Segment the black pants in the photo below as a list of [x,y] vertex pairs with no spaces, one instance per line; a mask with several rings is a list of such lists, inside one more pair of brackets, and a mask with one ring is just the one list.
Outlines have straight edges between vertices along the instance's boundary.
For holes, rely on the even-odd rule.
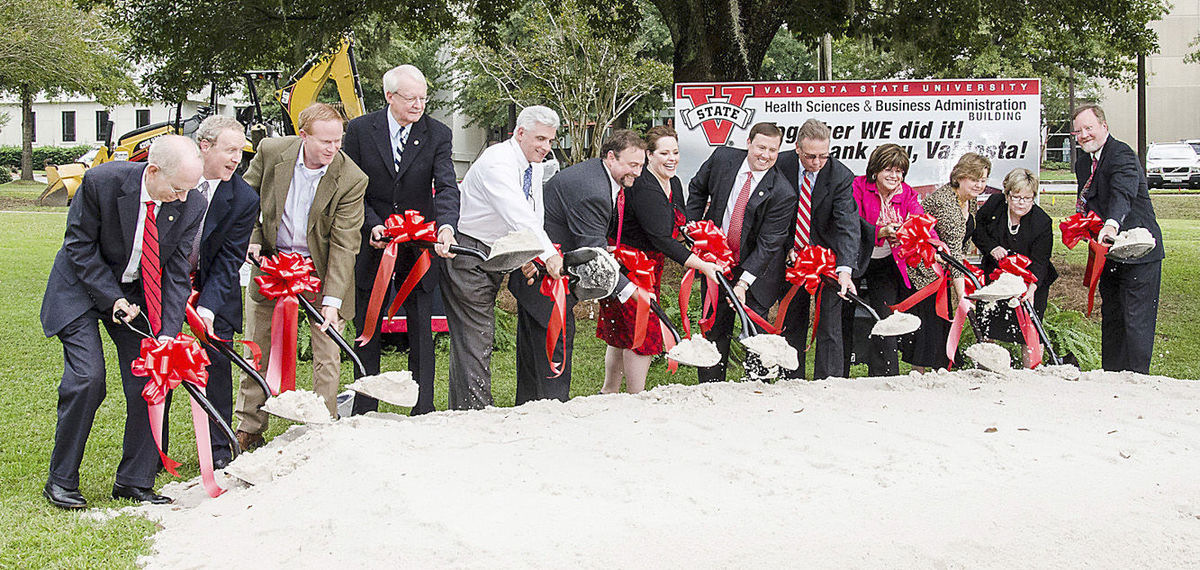
[[[206,351],[211,363],[207,368],[208,376],[205,394],[225,423],[232,427],[232,419],[234,396],[231,367],[231,361],[215,348],[206,346]],[[232,459],[231,443],[223,428],[210,419],[209,430],[213,462]],[[161,436],[163,451],[167,452],[169,445],[168,429],[170,408],[174,391],[166,400],[164,407],[164,428]],[[220,319],[213,321],[217,337],[228,340],[233,336],[233,328]],[[190,399],[190,395],[184,390],[184,397]]]
[[1130,371],[1148,374],[1152,357],[1161,279],[1161,260],[1147,263],[1123,263],[1107,260],[1098,286],[1102,301],[1102,368],[1107,371]]
[[[844,376],[843,365],[844,356],[842,306],[844,302],[837,294],[838,288],[831,284],[823,287],[820,297],[821,301],[820,320],[817,326],[814,367],[814,379],[818,380],[833,376]],[[809,295],[806,290],[800,289],[791,301],[783,323],[784,327],[783,335],[790,345],[800,354],[798,370],[784,372],[787,378],[805,378],[805,348],[808,338],[810,309],[813,296]]]
[[[573,296],[568,295],[567,300],[566,320],[564,326],[566,333],[565,342],[558,342],[553,354],[555,363],[561,363],[562,371],[559,376],[553,376],[545,349],[547,327],[524,307],[519,304],[518,309],[516,360],[517,378],[515,404],[520,405],[529,401],[544,399],[555,399],[565,402],[570,398],[571,367],[575,334],[575,321],[573,310],[575,304]],[[512,275],[519,275],[518,271]]]
[[77,489],[79,485],[79,469],[96,412],[106,395],[106,370],[98,323],[103,320],[110,338],[116,346],[126,404],[126,416],[121,460],[116,471],[116,484],[146,488],[153,487],[160,460],[151,433],[147,405],[141,394],[148,378],[134,376],[130,368],[131,363],[139,356],[141,338],[123,326],[115,324],[93,309],[66,325],[58,334],[64,353],[64,371],[58,391],[57,418],[54,446],[50,461],[49,481],[69,489]]
[[[864,275],[855,282],[861,293],[865,289],[865,300],[883,319],[892,313],[890,305],[896,304],[907,290],[903,284],[902,277],[893,257],[889,256],[883,258],[871,259]],[[870,336],[868,342],[867,366],[870,376],[890,376],[899,374],[898,346],[896,337]],[[849,375],[851,355],[854,345],[854,304],[844,303],[842,328],[844,352],[843,363],[845,376]]]
[[[410,293],[402,305],[406,319],[409,346],[408,367],[419,388],[417,404],[410,410],[411,416],[434,412],[434,379],[436,360],[431,322],[433,302],[433,293],[425,291],[419,283]],[[383,321],[382,316],[377,321],[375,333],[370,341],[363,346],[353,345],[356,355],[361,359],[367,375],[375,375],[380,373],[381,331]],[[355,326],[357,331],[363,331],[371,290],[357,287]],[[358,393],[354,399],[352,416],[378,410],[378,400]],[[392,289],[385,298],[382,313],[389,306],[394,294]],[[399,275],[406,275],[407,271],[399,271]]]
[[[737,318],[737,313],[726,301],[725,296],[719,296],[716,309],[716,314],[713,326],[705,336],[709,340],[715,344],[721,356],[720,362],[715,366],[698,368],[698,382],[714,382],[726,380],[729,352],[734,323]],[[758,302],[752,294],[747,291],[746,300],[746,306],[760,315],[766,315],[768,307]]]

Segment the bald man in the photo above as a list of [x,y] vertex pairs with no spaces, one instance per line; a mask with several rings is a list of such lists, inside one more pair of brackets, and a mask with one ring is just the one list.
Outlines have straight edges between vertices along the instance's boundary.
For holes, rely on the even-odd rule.
[[121,319],[162,338],[172,338],[181,331],[188,294],[189,255],[207,205],[204,197],[188,198],[203,172],[202,160],[196,144],[187,138],[173,135],[157,138],[150,148],[147,163],[115,161],[88,170],[70,206],[62,249],[58,251],[49,277],[40,316],[45,336],[58,336],[63,345],[64,365],[57,406],[58,418],[48,480],[42,493],[52,505],[67,509],[84,508],[87,502],[79,491],[79,468],[97,409],[105,397],[105,362],[98,323],[103,323],[117,350],[126,404],[126,417],[122,455],[111,496],[158,504],[172,501],[152,491],[160,457],[151,435],[147,407],[141,393],[148,379],[132,375],[131,364],[139,355],[140,337],[126,328]]

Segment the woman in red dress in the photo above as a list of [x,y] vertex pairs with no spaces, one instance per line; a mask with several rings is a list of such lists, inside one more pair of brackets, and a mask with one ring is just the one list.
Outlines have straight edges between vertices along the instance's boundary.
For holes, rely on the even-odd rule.
[[[664,256],[715,279],[716,265],[700,259],[678,240],[678,228],[687,221],[683,215],[684,199],[682,185],[676,174],[679,156],[679,149],[676,131],[668,126],[656,126],[647,131],[647,163],[641,174],[625,194],[624,214],[620,222],[611,228],[609,239],[612,246],[641,250],[653,263],[654,286],[653,295],[659,296]],[[648,370],[654,356],[663,352],[662,331],[657,317],[650,313],[644,340],[639,346],[633,346],[636,317],[636,299],[632,297],[624,304],[613,298],[601,299],[596,336],[608,344],[605,361],[605,381],[600,393],[618,393],[623,379],[630,394],[644,390]]]

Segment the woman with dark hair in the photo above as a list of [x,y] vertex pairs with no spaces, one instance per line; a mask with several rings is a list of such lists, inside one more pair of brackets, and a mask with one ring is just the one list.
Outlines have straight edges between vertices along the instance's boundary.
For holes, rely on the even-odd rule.
[[[896,233],[903,221],[911,215],[922,215],[924,211],[914,190],[903,182],[909,167],[909,157],[907,151],[895,144],[888,143],[877,147],[869,157],[866,175],[855,178],[852,184],[853,195],[862,221],[861,230],[868,236],[874,236],[872,250],[862,253],[870,255],[865,274],[855,282],[858,290],[882,318],[891,313],[890,305],[897,303],[911,288],[907,267],[893,248],[896,244]],[[871,376],[895,375],[899,373],[896,337],[871,336],[869,340],[868,369]],[[843,330],[847,374],[849,370],[850,352],[853,348],[854,304],[847,303],[843,312]]]
[[[1040,318],[1044,316],[1048,301],[1049,287],[1059,276],[1051,261],[1051,256],[1054,238],[1052,221],[1048,214],[1035,203],[1039,187],[1038,177],[1028,169],[1016,168],[1004,178],[1004,193],[991,196],[978,212],[979,225],[972,239],[982,254],[982,268],[988,277],[997,268],[998,262],[1011,252],[1026,256],[1032,261],[1028,268],[1037,278],[1022,296],[1022,300],[1032,299],[1035,311]],[[984,334],[987,338],[1011,342],[1023,342],[1013,311],[1002,306],[995,310],[988,311],[983,318]],[[1027,353],[1023,352],[1026,368],[1029,364]]]
[[[685,202],[681,182],[675,174],[679,158],[679,149],[676,131],[669,126],[655,126],[646,133],[647,164],[633,185],[625,191],[624,216],[610,230],[609,241],[611,245],[641,250],[653,263],[654,296],[659,294],[665,255],[688,268],[697,270],[714,279],[717,265],[701,260],[677,239],[678,228],[687,222],[683,212]],[[633,346],[636,317],[636,298],[632,297],[624,304],[612,298],[601,299],[596,336],[608,344],[605,359],[605,381],[600,393],[619,393],[623,377],[629,394],[644,390],[648,370],[654,356],[663,352],[662,331],[657,317],[650,313],[644,339],[639,346]]]
[[[991,166],[990,159],[976,153],[965,153],[951,170],[949,183],[933,191],[922,200],[922,208],[936,219],[935,231],[949,251],[950,256],[961,262],[964,258],[964,249],[975,228],[975,215],[978,197],[986,188]],[[936,295],[930,295],[914,306],[911,312],[922,319],[922,327],[911,335],[911,344],[906,343],[903,359],[919,371],[948,367],[949,363],[946,347],[951,323],[937,314]],[[973,302],[965,298],[965,276],[948,265],[938,262],[942,272],[949,272],[957,301],[971,307]],[[910,271],[914,289],[918,290],[933,283],[938,278],[932,267],[918,266]],[[946,315],[954,315],[947,295]]]

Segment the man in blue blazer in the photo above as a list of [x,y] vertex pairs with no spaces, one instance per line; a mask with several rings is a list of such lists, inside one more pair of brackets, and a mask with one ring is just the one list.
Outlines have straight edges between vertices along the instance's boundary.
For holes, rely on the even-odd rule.
[[[362,335],[371,292],[387,241],[381,238],[386,220],[390,215],[416,209],[428,221],[436,221],[438,241],[436,252],[440,257],[450,257],[448,246],[457,243],[454,236],[459,214],[459,193],[452,158],[452,133],[449,127],[423,113],[429,96],[427,82],[419,69],[411,65],[402,65],[385,72],[382,82],[388,107],[352,120],[348,125],[343,150],[370,179],[366,191],[362,241],[355,267],[355,279],[357,284],[356,329]],[[435,357],[431,324],[433,297],[440,271],[436,257],[433,265],[403,303],[408,329],[409,349],[409,369],[419,386],[418,402],[410,411],[415,415],[433,411]],[[369,375],[379,374],[380,338],[378,327],[369,343],[355,349]],[[398,286],[409,272],[422,251],[406,247],[399,249],[392,285]],[[358,394],[354,399],[353,415],[376,410],[378,401]]]
[[148,378],[134,376],[129,365],[139,356],[140,337],[127,329],[117,316],[118,310],[145,331],[146,323],[158,337],[173,337],[180,332],[188,294],[188,257],[205,209],[205,199],[189,195],[202,173],[201,159],[195,144],[185,137],[163,136],[150,145],[147,163],[110,162],[89,170],[73,200],[68,215],[63,246],[55,256],[40,314],[45,336],[58,336],[63,345],[64,366],[57,407],[58,418],[49,474],[43,494],[52,504],[61,508],[84,508],[87,502],[79,491],[79,468],[95,414],[106,394],[105,363],[98,323],[103,323],[117,350],[126,406],[123,452],[112,491],[113,497],[156,503],[171,502],[152,489],[160,461],[150,430],[147,406],[141,394]]

